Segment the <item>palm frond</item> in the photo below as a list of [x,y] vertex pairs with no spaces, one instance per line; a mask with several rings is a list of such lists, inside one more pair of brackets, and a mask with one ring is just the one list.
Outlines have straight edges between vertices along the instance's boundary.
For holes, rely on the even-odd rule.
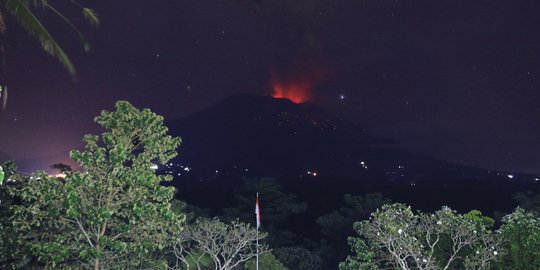
[[[26,29],[29,34],[39,40],[43,49],[54,57],[63,64],[70,74],[75,75],[75,69],[67,55],[39,20],[31,11],[25,1],[21,0],[7,0],[5,3],[5,8],[17,18],[22,26]],[[37,1],[33,3],[41,2],[42,3],[47,1]]]
[[8,97],[7,85],[4,85],[3,88],[0,84],[0,95],[1,105],[2,111],[6,109]]
[[4,19],[3,13],[0,12],[0,34],[5,34],[6,30],[6,25]]
[[33,0],[30,2],[27,0],[23,2],[26,2],[24,3],[30,4],[34,7],[40,7],[44,8],[47,4],[47,0]]
[[91,26],[98,27],[100,22],[99,19],[99,18],[96,13],[92,9],[88,8],[84,7],[86,8],[83,8],[83,14],[86,19],[90,24]]
[[45,5],[59,17],[77,33],[82,44],[83,44],[85,52],[89,52],[91,49],[90,43],[86,40],[85,36],[82,33],[71,21],[55,8],[51,5],[47,3]]

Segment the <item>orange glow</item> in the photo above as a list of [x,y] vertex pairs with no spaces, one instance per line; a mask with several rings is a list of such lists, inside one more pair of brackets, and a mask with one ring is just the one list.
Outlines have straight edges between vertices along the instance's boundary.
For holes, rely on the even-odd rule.
[[276,98],[285,98],[295,103],[303,103],[309,101],[311,98],[311,94],[310,92],[313,86],[313,84],[306,80],[297,81],[289,82],[282,82],[274,80],[272,81],[273,91],[272,97]]
[[271,84],[273,92],[271,97],[278,98],[285,98],[295,103],[302,103],[311,101],[313,96],[312,91],[315,86],[324,79],[325,73],[323,69],[318,67],[313,68],[306,68],[301,71],[303,72],[294,72],[291,74],[279,74],[275,72],[272,72]]

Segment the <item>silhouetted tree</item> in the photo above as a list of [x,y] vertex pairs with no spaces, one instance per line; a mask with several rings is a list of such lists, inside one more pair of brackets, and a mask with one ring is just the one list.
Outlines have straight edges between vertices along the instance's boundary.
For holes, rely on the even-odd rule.
[[282,192],[282,187],[276,179],[266,178],[261,179],[245,179],[244,188],[234,193],[238,207],[224,209],[224,219],[229,220],[233,220],[237,218],[245,222],[252,223],[255,221],[254,209],[255,203],[255,194],[259,192],[262,229],[270,234],[267,242],[274,247],[289,245],[294,244],[296,235],[286,229],[283,225],[288,223],[290,217],[305,212],[307,207],[305,203],[299,202],[294,194]]
[[378,192],[373,194],[366,194],[362,196],[355,196],[348,194],[344,195],[344,206],[318,218],[316,221],[320,227],[323,238],[320,243],[320,252],[328,267],[333,266],[347,257],[348,251],[348,246],[347,237],[354,233],[353,226],[355,221],[367,219],[371,213],[386,204],[390,203],[390,199],[384,197]]
[[[492,232],[484,227],[478,218],[470,219],[446,207],[433,213],[415,213],[408,207],[402,204],[385,205],[374,213],[370,219],[355,223],[354,227],[360,238],[350,240],[353,245],[353,251],[362,253],[353,255],[342,265],[342,269],[347,269],[348,262],[360,262],[366,264],[367,269],[371,269],[373,262],[382,267],[391,266],[406,269],[489,269],[493,262],[504,253],[503,241],[500,235]],[[362,242],[367,245],[362,247]]]
[[7,190],[13,196],[18,196],[23,202],[19,205],[14,205],[12,225],[20,236],[35,235],[34,239],[29,239],[24,244],[30,247],[34,255],[50,268],[89,268],[98,269],[114,267],[125,269],[144,266],[148,262],[154,269],[164,261],[153,261],[154,257],[148,255],[157,250],[162,250],[172,242],[171,235],[182,229],[184,217],[171,211],[170,203],[174,194],[174,188],[160,185],[162,181],[170,181],[173,177],[156,174],[150,166],[156,162],[163,164],[175,156],[180,139],[167,135],[167,129],[163,124],[163,118],[147,109],[139,110],[127,102],[119,100],[116,104],[116,112],[103,111],[95,120],[107,130],[100,136],[86,135],[84,139],[86,146],[84,151],[71,151],[71,157],[84,169],[69,174],[65,180],[49,177],[43,173],[35,173],[31,179],[32,184]]
[[73,169],[69,165],[61,163],[56,163],[52,165],[51,164],[51,168],[57,170],[61,173],[68,173],[73,171]]
[[502,270],[540,269],[540,217],[537,212],[527,211],[518,207],[514,212],[508,215],[503,218],[503,223],[499,231],[505,240],[505,247],[507,251],[500,262],[496,264],[496,268]]
[[258,233],[256,229],[245,223],[234,221],[229,224],[222,222],[217,219],[200,219],[194,224],[189,226],[176,237],[173,247],[173,251],[176,257],[181,263],[175,266],[176,269],[191,269],[195,267],[200,270],[201,262],[205,262],[207,257],[211,259],[215,268],[221,270],[228,270],[243,266],[243,264],[256,256],[269,252],[268,245],[261,243],[257,249],[256,242],[263,239],[268,235],[265,233]]

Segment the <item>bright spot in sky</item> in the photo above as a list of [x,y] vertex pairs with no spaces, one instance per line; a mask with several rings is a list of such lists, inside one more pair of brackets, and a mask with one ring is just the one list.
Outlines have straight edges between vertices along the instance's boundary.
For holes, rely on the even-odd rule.
[[158,169],[158,165],[154,164],[150,166],[151,169],[156,170]]
[[345,95],[342,94],[338,97],[342,100],[346,99],[345,98]]
[[514,177],[515,176],[510,174],[506,176],[510,179],[513,179]]
[[540,178],[536,178],[533,180],[537,181],[540,181]]

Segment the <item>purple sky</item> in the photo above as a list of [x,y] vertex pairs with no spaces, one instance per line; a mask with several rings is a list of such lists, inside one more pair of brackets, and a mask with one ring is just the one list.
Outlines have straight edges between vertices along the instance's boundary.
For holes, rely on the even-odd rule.
[[7,110],[0,113],[0,151],[19,158],[53,155],[80,146],[83,134],[100,131],[91,119],[103,109],[110,109],[116,100],[126,99],[138,106],[147,107],[169,119],[177,118],[207,107],[232,94],[241,92],[269,94],[272,71],[284,77],[318,67],[325,70],[325,79],[313,89],[314,102],[365,127],[372,133],[397,140],[395,147],[463,164],[503,170],[540,173],[540,66],[540,2],[534,0],[518,1],[413,0],[409,1],[294,1],[290,0],[230,1],[154,1],[126,0],[108,1],[96,0],[85,3],[97,11],[103,21],[98,30],[89,29],[70,6],[61,7],[85,32],[93,45],[92,53],[84,53],[76,36],[57,19],[45,16],[44,21],[71,57],[78,71],[75,82],[53,58],[42,52],[37,42],[27,37],[14,20],[9,18],[6,46],[6,80],[10,93]]

